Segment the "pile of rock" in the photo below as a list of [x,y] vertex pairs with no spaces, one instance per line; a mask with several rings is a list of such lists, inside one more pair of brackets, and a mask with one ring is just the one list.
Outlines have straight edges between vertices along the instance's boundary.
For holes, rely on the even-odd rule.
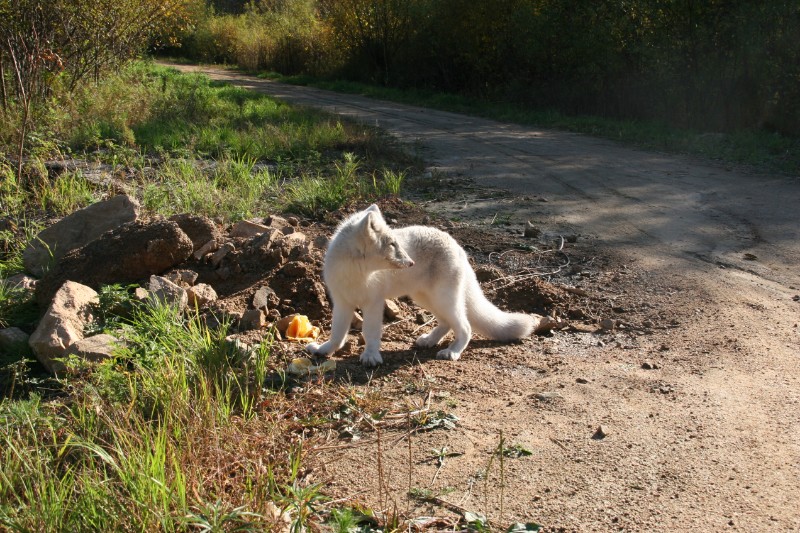
[[[100,287],[112,284],[139,284],[134,297],[144,303],[157,301],[202,314],[210,327],[225,322],[240,330],[258,330],[294,311],[293,302],[298,297],[305,304],[311,302],[322,314],[327,305],[323,285],[311,276],[309,263],[319,263],[323,241],[312,242],[301,230],[298,218],[273,216],[260,220],[239,221],[226,231],[207,217],[185,214],[169,218],[141,219],[139,206],[135,199],[121,194],[73,213],[40,233],[22,255],[26,271],[39,278],[21,275],[1,281],[35,293],[38,304],[47,310],[30,337],[17,327],[0,329],[0,352],[19,353],[29,348],[49,371],[58,372],[64,368],[61,359],[72,354],[91,361],[108,357],[121,341],[107,334],[85,337],[84,332],[93,321]],[[214,285],[236,282],[241,279],[247,289],[252,285],[255,293],[244,310],[217,303],[218,295]],[[273,276],[281,287],[283,298],[268,283]]]

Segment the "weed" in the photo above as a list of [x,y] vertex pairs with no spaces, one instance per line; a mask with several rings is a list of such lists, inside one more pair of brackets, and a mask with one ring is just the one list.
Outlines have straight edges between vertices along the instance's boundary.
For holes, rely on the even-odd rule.
[[203,533],[214,533],[228,531],[244,532],[249,531],[262,531],[264,526],[262,516],[256,513],[250,512],[243,506],[236,507],[231,509],[220,499],[213,503],[206,503],[198,506],[198,510],[187,515],[184,520],[186,525]]
[[508,447],[505,447],[499,452],[506,457],[513,458],[517,458],[525,456],[530,456],[533,452],[522,445],[517,443],[512,445]]
[[411,421],[421,430],[431,430],[439,428],[449,430],[455,428],[459,418],[451,413],[450,414],[440,410],[433,412],[428,412],[428,411],[421,413],[414,419]]
[[383,194],[397,196],[400,192],[402,183],[406,177],[405,172],[396,172],[390,169],[382,169],[382,178],[379,183],[373,174],[373,186],[378,194]]

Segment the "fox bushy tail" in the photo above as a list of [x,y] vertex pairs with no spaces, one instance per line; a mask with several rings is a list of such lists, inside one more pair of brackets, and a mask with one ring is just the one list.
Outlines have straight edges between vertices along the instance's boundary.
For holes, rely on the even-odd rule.
[[468,281],[466,300],[468,319],[474,331],[492,340],[509,341],[520,339],[528,336],[533,333],[538,323],[538,318],[526,314],[506,312],[499,309],[486,298],[477,280],[473,278]]

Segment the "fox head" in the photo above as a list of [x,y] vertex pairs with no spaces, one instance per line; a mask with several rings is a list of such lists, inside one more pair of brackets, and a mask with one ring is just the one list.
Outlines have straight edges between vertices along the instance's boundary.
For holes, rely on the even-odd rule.
[[359,224],[359,232],[364,244],[364,255],[365,259],[373,260],[383,265],[383,268],[408,268],[414,266],[414,261],[395,239],[392,231],[386,223],[377,205],[373,205],[363,211],[364,215]]

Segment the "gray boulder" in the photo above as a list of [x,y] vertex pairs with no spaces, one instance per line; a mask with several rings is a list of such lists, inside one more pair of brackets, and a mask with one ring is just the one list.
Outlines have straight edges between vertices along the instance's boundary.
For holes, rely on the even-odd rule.
[[89,287],[72,281],[67,281],[56,292],[45,314],[29,339],[29,344],[38,360],[51,372],[55,373],[63,370],[63,363],[55,360],[64,356],[66,351],[73,343],[84,338],[84,328],[92,319],[92,306],[98,302],[98,293]]
[[71,251],[86,245],[106,232],[138,218],[139,204],[135,199],[125,195],[118,195],[104,201],[98,202],[65,217],[58,222],[39,233],[23,252],[23,264],[28,272],[41,277],[49,267]]
[[187,259],[193,251],[193,243],[176,223],[161,218],[151,222],[135,221],[107,233],[82,248],[70,252],[41,279],[37,285],[37,299],[41,306],[47,305],[55,291],[67,280],[76,281],[96,289],[104,285],[116,283],[125,284],[147,279],[152,275],[164,272]]

